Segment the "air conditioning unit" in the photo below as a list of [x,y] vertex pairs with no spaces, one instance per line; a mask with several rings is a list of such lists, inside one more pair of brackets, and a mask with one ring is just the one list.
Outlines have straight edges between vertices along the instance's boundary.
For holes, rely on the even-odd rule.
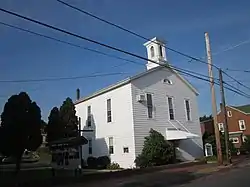
[[138,102],[142,102],[146,101],[146,97],[145,94],[141,94],[137,95],[137,100]]

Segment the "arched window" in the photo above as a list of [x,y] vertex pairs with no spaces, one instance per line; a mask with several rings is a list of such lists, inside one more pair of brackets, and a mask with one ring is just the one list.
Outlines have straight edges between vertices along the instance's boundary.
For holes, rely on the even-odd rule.
[[152,45],[150,48],[151,57],[154,57],[155,56],[154,51],[154,47]]
[[163,46],[159,45],[159,49],[160,57],[163,57],[163,54],[162,47]]

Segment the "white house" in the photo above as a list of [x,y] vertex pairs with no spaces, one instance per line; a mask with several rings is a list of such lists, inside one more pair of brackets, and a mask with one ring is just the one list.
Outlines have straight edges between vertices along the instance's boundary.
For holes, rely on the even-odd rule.
[[[198,92],[194,87],[177,72],[170,67],[163,67],[148,61],[146,65],[147,69],[145,72],[128,78],[106,88],[100,90],[87,97],[77,100],[75,104],[77,115],[81,121],[82,128],[86,130],[94,130],[91,132],[84,132],[84,136],[88,138],[90,144],[83,146],[83,156],[85,160],[89,156],[99,156],[110,155],[111,161],[117,163],[124,168],[134,167],[134,161],[137,155],[141,153],[144,142],[144,138],[148,135],[151,128],[161,133],[168,140],[178,142],[177,149],[177,156],[182,160],[193,160],[198,157],[203,156],[203,148],[197,103]],[[147,48],[148,58],[160,63],[167,63],[165,48],[165,44],[156,38],[144,44]]]

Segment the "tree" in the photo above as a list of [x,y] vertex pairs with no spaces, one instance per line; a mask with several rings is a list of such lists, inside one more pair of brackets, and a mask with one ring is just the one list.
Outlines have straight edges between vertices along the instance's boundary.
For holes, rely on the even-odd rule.
[[67,137],[77,137],[79,135],[78,128],[78,119],[77,119],[75,107],[73,102],[70,98],[66,98],[66,100],[65,100],[60,108],[60,115],[61,121],[64,127],[65,127],[65,131],[64,136]]
[[173,159],[174,155],[174,148],[173,144],[166,140],[162,134],[152,129],[151,129],[149,133],[151,134],[147,137],[145,137],[145,140],[143,149],[141,154],[137,156],[137,157],[135,161],[137,167],[145,167],[162,165],[170,163]]
[[241,155],[242,154],[248,154],[250,151],[250,136],[248,136],[250,135],[246,136],[245,140],[242,144],[240,148]]
[[200,119],[200,123],[201,122],[209,120],[213,120],[213,119],[212,115],[206,116],[208,115],[205,115],[199,118]]
[[[205,138],[204,138],[203,142],[204,140],[204,144],[206,143],[210,143],[212,145],[213,153],[215,154],[217,153],[216,148],[216,142],[215,137],[214,135],[210,135],[208,136]],[[224,155],[226,155],[225,142],[225,135],[221,133],[220,136],[221,148],[223,156]],[[232,141],[229,141],[229,149],[230,149],[232,154],[236,154],[237,151]]]
[[11,157],[16,160],[16,173],[18,173],[20,169],[20,165],[23,153],[25,149],[32,151],[34,151],[40,146],[42,142],[41,127],[41,113],[40,109],[35,102],[30,99],[27,93],[21,92],[20,94],[11,96],[6,103],[4,107],[3,113],[1,114],[1,118],[2,122],[0,131],[0,151],[3,155]]
[[61,121],[60,117],[60,113],[58,108],[56,107],[54,107],[51,111],[49,116],[48,119],[49,120],[48,123],[46,131],[47,131],[47,142],[49,143],[53,141],[57,140],[64,137],[64,127]]

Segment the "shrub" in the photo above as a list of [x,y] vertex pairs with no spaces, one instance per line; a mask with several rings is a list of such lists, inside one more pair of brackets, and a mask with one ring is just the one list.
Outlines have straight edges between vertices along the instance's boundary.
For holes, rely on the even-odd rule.
[[242,145],[240,148],[240,153],[243,154],[248,154],[250,151],[250,136],[247,136],[246,141],[245,139],[245,143],[244,141]]
[[139,167],[146,167],[163,165],[171,163],[174,159],[174,148],[173,144],[165,140],[164,136],[158,132],[152,129],[151,129],[149,133],[151,134],[147,137],[145,137],[145,140],[143,149],[141,154],[137,156],[135,160],[136,166]]
[[97,164],[99,168],[106,169],[108,165],[110,165],[111,162],[109,157],[107,156],[100,156],[102,157],[98,157],[97,160]]
[[113,162],[107,166],[107,169],[114,170],[121,169],[120,165],[117,163]]
[[95,157],[88,157],[87,160],[87,164],[89,168],[94,168],[92,169],[97,168],[97,158]]

